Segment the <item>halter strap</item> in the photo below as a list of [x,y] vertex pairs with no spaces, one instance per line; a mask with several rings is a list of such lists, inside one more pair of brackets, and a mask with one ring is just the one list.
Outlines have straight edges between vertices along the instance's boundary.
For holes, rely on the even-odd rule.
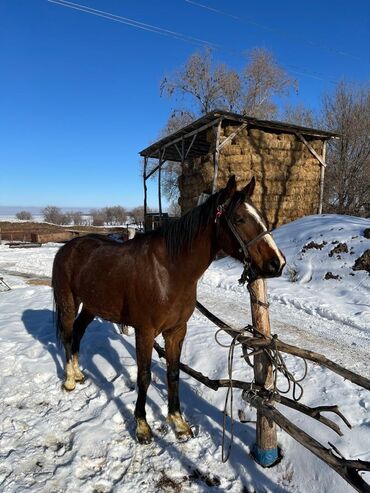
[[267,229],[256,236],[246,243],[242,239],[236,227],[224,212],[224,206],[217,206],[215,221],[217,223],[219,218],[224,215],[227,224],[229,228],[238,242],[244,257],[243,264],[244,262],[244,268],[242,276],[239,282],[244,284],[246,280],[250,277],[251,263],[251,257],[249,251],[249,247],[257,242],[266,235],[271,233],[271,231]]

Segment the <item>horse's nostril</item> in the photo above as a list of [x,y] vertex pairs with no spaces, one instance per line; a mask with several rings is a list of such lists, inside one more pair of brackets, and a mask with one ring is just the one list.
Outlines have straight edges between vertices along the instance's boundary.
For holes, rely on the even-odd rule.
[[279,272],[281,265],[280,261],[278,257],[273,257],[269,264],[270,270],[275,273]]

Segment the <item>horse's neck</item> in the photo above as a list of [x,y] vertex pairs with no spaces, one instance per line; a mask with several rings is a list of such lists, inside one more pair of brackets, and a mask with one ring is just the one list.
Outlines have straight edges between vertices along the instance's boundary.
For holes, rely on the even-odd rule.
[[198,235],[193,242],[192,248],[181,256],[181,265],[178,266],[188,278],[192,278],[192,280],[197,281],[203,274],[215,257],[219,250],[214,233],[214,224],[208,224]]

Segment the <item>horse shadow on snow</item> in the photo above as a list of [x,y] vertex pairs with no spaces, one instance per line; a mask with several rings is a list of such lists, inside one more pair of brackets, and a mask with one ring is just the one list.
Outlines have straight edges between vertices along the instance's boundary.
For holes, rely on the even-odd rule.
[[[122,397],[136,388],[136,357],[135,346],[124,336],[118,333],[113,324],[95,319],[89,326],[81,343],[80,364],[88,379],[101,391],[105,393],[107,400],[112,401],[122,416],[132,439],[135,440],[135,431],[133,411],[128,408]],[[211,438],[216,449],[220,450],[222,439],[223,412],[198,394],[189,383],[181,378],[180,393],[182,409],[190,424],[199,425],[201,432]],[[28,310],[23,311],[22,320],[26,329],[49,353],[55,365],[57,377],[63,381],[64,350],[58,344],[51,310]],[[261,487],[271,489],[277,493],[285,493],[286,489],[270,480],[239,443],[234,440],[229,460],[230,465],[237,476],[244,476],[246,469],[253,482],[244,485],[245,491],[254,491],[253,484],[257,484]],[[163,409],[167,404],[167,382],[165,365],[153,358],[152,369],[152,381],[148,392],[147,401],[148,423],[166,421],[161,407],[150,396],[155,392],[161,397]],[[180,461],[190,472],[199,471],[205,473],[201,459],[197,464],[183,454],[172,437],[158,435],[153,426],[154,438],[157,445],[164,450],[173,458]],[[234,421],[234,435],[251,448],[255,440],[255,430],[250,426]],[[124,380],[126,389],[118,396],[114,383],[121,376]],[[82,423],[76,415],[76,424],[70,428],[75,428]],[[135,368],[135,379],[128,368]],[[230,421],[227,417],[227,428],[230,429]],[[129,366],[125,365],[124,361],[130,360]],[[216,486],[211,490],[222,490]],[[83,387],[78,386],[74,392],[78,393],[78,389]],[[123,345],[123,351],[116,348]],[[130,401],[137,400],[135,395]],[[155,349],[152,356],[156,356]],[[112,370],[116,374],[112,377]],[[200,450],[200,457],[204,453]]]

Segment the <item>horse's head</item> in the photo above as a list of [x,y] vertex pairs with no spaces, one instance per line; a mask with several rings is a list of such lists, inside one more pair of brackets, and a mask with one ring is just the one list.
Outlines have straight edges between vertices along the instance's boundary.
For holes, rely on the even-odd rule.
[[229,179],[227,186],[219,192],[219,205],[217,215],[219,223],[219,246],[229,255],[242,261],[249,260],[252,272],[257,276],[266,277],[276,277],[280,276],[287,260],[277,246],[266,226],[260,214],[254,206],[251,199],[255,186],[254,177],[242,190],[237,191],[235,175]]

